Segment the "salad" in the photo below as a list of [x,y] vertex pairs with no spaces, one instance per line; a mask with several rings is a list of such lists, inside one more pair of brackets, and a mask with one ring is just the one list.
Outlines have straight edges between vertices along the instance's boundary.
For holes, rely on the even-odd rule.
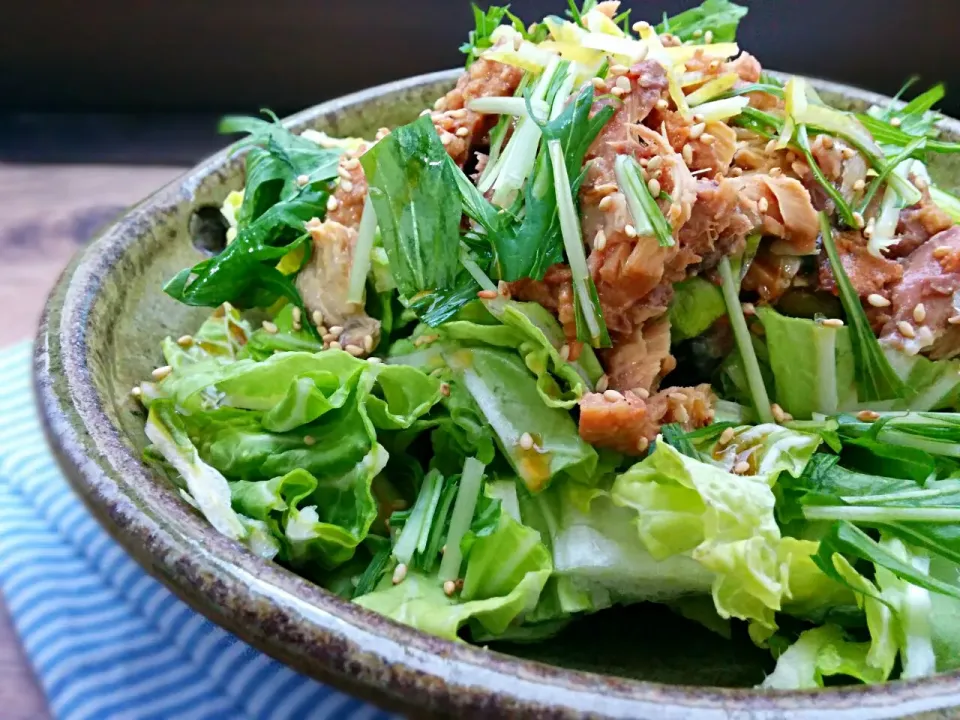
[[655,23],[636,21],[615,2],[587,2],[528,26],[505,7],[475,10],[476,26],[463,46],[468,65],[454,87],[411,122],[362,139],[288,130],[275,119],[226,118],[222,130],[245,133],[246,183],[222,204],[226,248],[175,275],[163,288],[173,299],[213,311],[194,334],[163,340],[164,365],[133,391],[146,409],[147,457],[219,532],[372,611],[451,640],[538,642],[588,614],[626,603],[660,602],[721,632],[742,631],[772,655],[766,689],[921,677],[960,666],[960,360],[960,201],[929,177],[927,161],[960,148],[937,134],[939,85],[904,102],[853,112],[832,108],[804,78],[768,75],[734,37],[747,8],[716,0]]

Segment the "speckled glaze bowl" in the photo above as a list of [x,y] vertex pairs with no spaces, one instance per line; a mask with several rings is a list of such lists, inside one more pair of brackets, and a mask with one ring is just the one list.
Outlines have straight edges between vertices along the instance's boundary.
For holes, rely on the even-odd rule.
[[[387,707],[419,716],[613,716],[637,718],[718,720],[732,718],[811,720],[823,718],[954,717],[960,704],[960,673],[925,680],[805,692],[768,693],[750,689],[770,666],[769,655],[742,641],[729,642],[654,605],[609,611],[573,624],[560,638],[540,645],[485,648],[440,640],[395,623],[338,598],[218,534],[139,459],[144,446],[143,417],[128,390],[161,362],[160,339],[194,330],[208,311],[178,304],[160,291],[164,281],[198,259],[187,228],[195,208],[219,205],[228,191],[242,187],[242,162],[221,151],[131,210],[74,258],[50,296],[36,343],[36,391],[48,438],[69,480],[108,531],[149,571],[198,611],[257,647],[304,673]],[[335,135],[372,135],[376,128],[409,121],[453,83],[456,70],[403,80],[323,104],[288,119],[292,128],[314,127]],[[833,103],[859,107],[886,99],[858,90],[817,82],[818,89]],[[932,172],[949,188],[960,178],[960,157],[940,156]],[[945,120],[944,131],[960,140],[960,123]]]

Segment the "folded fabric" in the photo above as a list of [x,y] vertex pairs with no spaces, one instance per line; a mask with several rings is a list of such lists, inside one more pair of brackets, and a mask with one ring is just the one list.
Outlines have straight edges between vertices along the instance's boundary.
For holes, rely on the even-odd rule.
[[63,720],[248,718],[253,719],[348,718],[365,719],[390,717],[376,708],[302,676],[257,651],[190,609],[144,571],[102,530],[64,480],[44,441],[31,392],[31,347],[25,343],[0,352],[0,590],[54,716]]

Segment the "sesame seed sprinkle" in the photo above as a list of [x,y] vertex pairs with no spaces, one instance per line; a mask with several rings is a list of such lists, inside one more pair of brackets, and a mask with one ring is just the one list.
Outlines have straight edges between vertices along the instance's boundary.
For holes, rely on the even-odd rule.
[[704,42],[707,44],[711,44],[713,41],[713,33],[711,30],[707,30],[704,34]]
[[768,173],[770,177],[778,177],[782,175],[782,169],[779,167],[773,167]]
[[648,390],[644,388],[640,388],[633,390],[634,394],[644,400],[648,399],[650,394]]
[[617,85],[610,90],[611,94],[615,95],[617,97],[622,97],[627,91]]
[[952,325],[960,325],[960,315],[955,315],[948,318],[947,322]]
[[610,72],[614,74],[625,74],[630,70],[627,66],[620,64],[615,64],[610,67]]
[[364,351],[362,347],[352,344],[347,344],[344,349],[351,355],[355,357],[359,357],[363,355]]
[[497,292],[494,290],[482,290],[477,292],[477,297],[483,299],[495,299],[497,296]]
[[605,392],[609,386],[609,378],[607,374],[603,374],[598,380],[595,387],[595,391],[601,393]]
[[183,335],[176,341],[179,346],[186,348],[192,346],[194,342],[194,338],[189,335]]
[[844,326],[843,320],[836,318],[828,318],[821,321],[822,326],[834,328],[839,328]]
[[854,157],[856,153],[856,151],[849,147],[845,147],[841,150],[841,154],[843,158],[848,160]]
[[602,90],[606,90],[606,83],[604,79],[599,77],[594,77],[591,81],[595,89]]
[[600,251],[604,249],[606,245],[607,241],[606,235],[602,229],[599,229],[594,239],[594,250]]
[[637,448],[638,452],[643,453],[647,451],[649,447],[650,441],[645,437],[641,437],[637,442]]
[[130,391],[130,395],[135,398],[139,399],[142,395],[142,389],[138,386],[134,386]]
[[318,327],[322,326],[324,320],[322,312],[318,310],[314,310],[312,314],[312,319],[315,325]]
[[453,595],[456,590],[456,584],[453,580],[448,580],[443,583],[443,591],[448,597]]
[[339,341],[333,340],[335,341],[331,341],[329,345],[329,349],[334,350],[341,350],[343,349]]
[[661,97],[656,103],[656,107],[661,110],[664,110],[668,108],[669,104],[667,100]]
[[336,211],[339,206],[339,200],[334,196],[330,196],[326,204],[326,208],[328,212],[332,212]]
[[379,364],[383,361],[380,358],[376,357],[367,357],[367,362],[371,364]]
[[659,181],[655,178],[651,178],[648,183],[648,189],[651,195],[655,198],[659,197],[661,190],[661,186]]
[[616,390],[609,389],[605,391],[604,390],[603,395],[604,399],[610,402],[616,402],[624,400],[624,396]]
[[396,585],[402,582],[405,578],[407,574],[407,565],[403,563],[399,563],[396,567],[393,573],[392,578],[392,583]]
[[879,419],[880,414],[874,411],[870,410],[864,410],[857,413],[857,418],[862,421],[869,422]]
[[561,358],[564,362],[568,361],[570,356],[570,348],[569,344],[563,344],[559,350],[559,354]]
[[890,122],[891,126],[896,127],[900,127],[901,123],[901,119],[899,117],[895,117],[890,120]]
[[853,218],[858,228],[863,228],[865,225],[865,221],[863,215],[859,212],[853,212]]
[[663,160],[662,156],[657,155],[649,159],[647,166],[650,171],[654,171],[658,169],[662,164]]
[[700,137],[701,142],[708,145],[712,144],[715,140],[715,136],[709,133],[703,132]]
[[863,191],[865,187],[865,181],[861,178],[854,182],[853,186],[853,190],[857,192]]
[[766,197],[761,197],[758,201],[758,211],[761,213],[766,213],[769,208],[769,203]]
[[900,333],[905,337],[911,339],[915,338],[916,334],[914,328],[906,321],[899,321],[897,324],[897,328]]
[[735,435],[735,431],[733,427],[727,427],[722,433],[719,439],[719,444],[724,446],[730,443],[733,439]]
[[867,296],[867,300],[870,305],[878,308],[887,307],[891,305],[891,301],[879,294],[874,293]]
[[354,187],[352,182],[348,180],[341,180],[340,186],[343,190],[343,191],[348,193],[352,192]]
[[914,319],[918,324],[923,323],[926,318],[926,311],[925,307],[923,303],[918,303],[914,308],[912,313]]
[[637,238],[637,232],[635,228],[632,224],[627,224],[624,229],[625,234],[630,238]]
[[733,469],[733,473],[741,475],[748,473],[750,469],[750,464],[746,461],[740,461],[734,465]]
[[533,439],[529,432],[524,432],[520,437],[519,441],[519,445],[522,449],[527,450],[531,450],[534,444]]
[[463,138],[469,135],[469,129],[466,127],[461,127],[456,130],[455,135],[458,137]]
[[335,338],[340,336],[343,331],[343,327],[338,325],[334,325],[329,328],[330,335],[331,333]]
[[688,166],[692,164],[693,160],[693,147],[689,144],[685,144],[682,149],[681,153],[684,161]]
[[610,210],[614,202],[611,196],[608,195],[601,199],[598,204],[599,209],[604,212]]
[[151,375],[154,380],[160,381],[170,375],[172,371],[172,367],[170,365],[166,365],[157,368],[152,371]]
[[631,83],[629,78],[621,74],[616,80],[616,86],[625,92],[630,92],[632,88]]
[[753,303],[745,302],[741,304],[744,315],[751,316],[756,314],[756,309]]
[[363,337],[363,344],[364,350],[368,353],[373,351],[374,345],[374,341],[372,335],[368,334]]
[[695,140],[701,136],[705,130],[705,123],[699,123],[692,126],[689,131],[689,135],[690,139]]

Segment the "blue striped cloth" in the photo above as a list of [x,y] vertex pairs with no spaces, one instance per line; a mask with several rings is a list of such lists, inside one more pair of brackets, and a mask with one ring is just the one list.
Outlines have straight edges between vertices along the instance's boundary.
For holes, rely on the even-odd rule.
[[0,352],[0,586],[15,627],[47,697],[52,714],[61,720],[222,719],[350,718],[360,720],[389,717],[376,708],[306,678],[267,657],[194,612],[146,573],[102,530],[63,479],[45,443],[32,398],[30,345],[25,343]]

